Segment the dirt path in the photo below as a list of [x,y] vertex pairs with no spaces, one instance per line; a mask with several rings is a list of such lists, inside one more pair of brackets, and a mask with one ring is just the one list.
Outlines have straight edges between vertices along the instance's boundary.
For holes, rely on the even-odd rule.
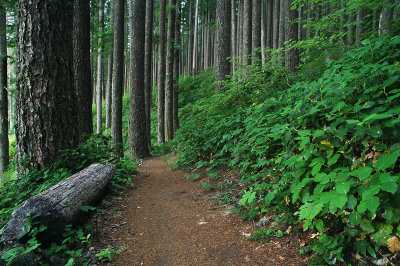
[[213,193],[203,191],[198,183],[193,182],[177,171],[172,171],[166,167],[163,158],[152,158],[145,161],[139,168],[140,174],[134,178],[136,189],[128,189],[106,199],[112,203],[104,215],[95,217],[99,230],[94,235],[95,245],[106,246],[113,248],[121,248],[125,250],[114,258],[111,265],[304,265],[304,258],[298,255],[297,248],[298,244],[292,239],[281,239],[277,242],[262,243],[246,240],[246,236],[254,230],[253,223],[242,221],[237,214],[229,212],[227,208],[213,206]]

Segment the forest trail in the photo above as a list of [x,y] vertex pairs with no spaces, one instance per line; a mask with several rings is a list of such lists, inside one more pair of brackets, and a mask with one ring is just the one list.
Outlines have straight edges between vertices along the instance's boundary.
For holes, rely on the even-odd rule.
[[214,193],[202,191],[200,184],[187,179],[183,173],[170,170],[165,164],[162,157],[146,159],[139,167],[139,174],[134,177],[135,188],[121,191],[116,194],[107,196],[106,200],[112,203],[104,215],[94,215],[95,231],[93,237],[95,248],[120,248],[124,250],[114,258],[111,265],[306,265],[305,258],[299,255],[297,250],[300,240],[292,238],[283,238],[267,243],[245,240],[254,229],[254,223],[242,221],[239,215],[230,211],[228,206],[217,206],[213,204]]

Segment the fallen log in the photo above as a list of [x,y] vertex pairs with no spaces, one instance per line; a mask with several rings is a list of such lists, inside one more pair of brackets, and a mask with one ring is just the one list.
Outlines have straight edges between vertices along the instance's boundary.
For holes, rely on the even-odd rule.
[[69,178],[31,198],[26,201],[12,214],[12,218],[8,223],[2,237],[2,242],[6,244],[17,241],[24,233],[24,225],[28,214],[41,224],[45,225],[47,229],[44,233],[47,239],[59,238],[61,236],[65,226],[77,220],[82,214],[81,207],[89,205],[94,202],[100,197],[106,186],[115,173],[115,165],[109,163],[104,164],[94,164],[83,170],[75,174]]

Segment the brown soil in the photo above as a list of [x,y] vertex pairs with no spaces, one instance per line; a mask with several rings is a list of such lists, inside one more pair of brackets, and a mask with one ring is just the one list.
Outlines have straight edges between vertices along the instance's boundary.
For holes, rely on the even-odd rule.
[[254,224],[248,221],[243,221],[238,214],[231,212],[227,206],[216,206],[213,201],[214,193],[202,191],[199,183],[193,182],[181,173],[167,168],[162,157],[147,159],[139,168],[140,173],[134,178],[135,188],[116,193],[105,198],[112,203],[103,215],[97,215],[92,218],[92,223],[96,224],[93,235],[93,244],[96,249],[105,248],[120,248],[124,250],[114,258],[111,265],[306,265],[307,259],[297,253],[302,241],[294,233],[282,238],[277,238],[267,243],[247,240],[246,236],[255,230]]

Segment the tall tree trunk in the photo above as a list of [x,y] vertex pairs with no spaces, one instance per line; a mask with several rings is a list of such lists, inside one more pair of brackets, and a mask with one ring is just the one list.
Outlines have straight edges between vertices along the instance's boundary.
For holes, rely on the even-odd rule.
[[30,169],[38,169],[51,164],[59,159],[59,150],[75,148],[78,142],[77,126],[76,101],[73,82],[72,50],[73,46],[72,30],[73,2],[65,0],[33,0],[29,1],[19,0],[18,33],[18,53],[17,60],[18,68],[17,95],[17,157],[20,173],[26,167]]
[[166,69],[165,56],[165,40],[166,42],[165,33],[166,7],[166,0],[160,0],[160,6],[159,29],[159,57],[158,62],[159,60],[158,73],[158,93],[157,97],[158,101],[158,144],[163,144],[165,141],[165,122],[164,118],[165,114],[165,73]]
[[273,0],[267,0],[267,18],[266,37],[266,47],[270,49],[274,48],[273,47]]
[[146,3],[142,0],[130,0],[131,2],[130,14],[131,36],[131,48],[130,57],[131,67],[130,76],[132,85],[130,89],[130,116],[129,135],[130,153],[131,157],[140,158],[144,158],[150,155],[149,148],[147,144],[146,132],[145,99],[144,77],[145,27],[145,13]]
[[261,11],[262,9],[261,0],[253,0],[252,3],[252,50],[254,51],[252,55],[253,55],[252,62],[253,64],[257,64],[261,59],[261,52],[259,51],[255,51],[256,49],[260,49],[261,47]]
[[153,18],[154,0],[146,0],[146,25],[145,32],[146,30],[145,37],[145,100],[146,122],[146,131],[147,145],[151,148],[151,116],[152,94],[152,90],[153,86],[152,81],[152,70],[153,48]]
[[390,14],[390,10],[389,7],[385,6],[382,10],[380,14],[379,23],[379,36],[381,36],[389,32],[390,28],[390,24],[389,24],[392,17],[392,14]]
[[238,36],[238,46],[239,44],[238,54],[241,58],[240,57],[240,62],[243,63],[243,29],[244,23],[243,19],[244,5],[244,0],[239,0],[239,10],[238,27],[239,31]]
[[194,35],[193,48],[192,73],[193,76],[197,75],[198,67],[198,26],[199,14],[198,16],[199,10],[199,0],[196,0],[195,11]]
[[2,175],[7,169],[9,162],[9,152],[8,129],[8,103],[7,80],[7,52],[6,29],[6,10],[4,4],[0,2],[0,175]]
[[231,2],[226,0],[217,0],[216,15],[216,69],[215,67],[216,75],[216,89],[219,89],[223,87],[222,81],[226,80],[228,74],[230,74],[231,68],[230,69],[231,64],[227,58],[230,56],[231,50]]
[[114,7],[114,42],[113,46],[114,50],[113,54],[112,87],[112,134],[112,146],[115,151],[115,156],[118,158],[123,157],[123,153],[122,118],[122,112],[124,84],[124,47],[125,33],[124,29],[125,25],[125,4],[126,0],[115,0]]
[[279,31],[278,44],[278,48],[282,48],[284,47],[285,37],[285,11],[286,1],[288,0],[280,0],[279,19]]
[[234,58],[238,55],[236,54],[237,46],[237,39],[236,18],[236,0],[231,0],[231,43],[231,47],[232,65],[232,72],[236,71],[235,70],[235,62]]
[[347,43],[350,48],[353,45],[354,41],[354,16],[353,12],[350,12],[348,16],[348,28]]
[[251,61],[251,58],[250,58],[252,50],[252,0],[244,0],[243,24],[243,55],[244,55],[246,59],[244,61],[246,65],[250,65]]
[[174,59],[175,41],[176,7],[176,0],[169,0],[169,5],[168,20],[167,43],[167,55],[166,78],[165,103],[165,133],[166,141],[173,139],[173,133],[174,135],[173,126],[173,100],[174,78]]
[[[106,89],[106,112],[105,127],[110,129],[111,125],[111,117],[112,113],[111,109],[112,97],[112,79],[113,59],[113,49],[112,40],[110,43],[108,58],[107,80]],[[112,28],[113,28],[114,22],[114,7],[115,3],[114,1],[111,5],[110,26]]]
[[359,46],[361,45],[361,41],[363,37],[365,24],[364,21],[364,17],[366,12],[364,8],[362,8],[357,11],[357,16],[356,33],[356,45]]
[[188,17],[189,23],[188,44],[187,47],[188,51],[187,54],[187,71],[189,74],[192,73],[193,59],[193,43],[194,39],[193,32],[193,7],[192,5],[193,1],[189,1],[189,19]]
[[180,5],[178,5],[177,10],[177,14],[175,26],[175,45],[176,49],[174,51],[174,80],[173,101],[173,127],[174,133],[179,129],[179,125],[178,106],[179,108],[178,101],[178,85],[180,70],[180,57],[181,38],[180,34],[181,22],[181,10]]
[[97,108],[97,134],[101,134],[102,122],[102,94],[104,69],[103,68],[103,40],[102,36],[104,29],[104,4],[105,6],[104,0],[99,0],[99,32],[100,36],[98,40],[98,47],[97,70],[97,102],[96,100]]
[[89,135],[93,133],[92,100],[93,102],[92,88],[93,84],[92,83],[90,45],[90,0],[74,0],[73,36],[73,60],[74,82],[75,92],[77,96],[78,104],[79,108],[77,110],[78,117],[77,121],[80,132],[79,137],[82,141],[84,135]]
[[279,26],[280,0],[272,0],[274,1],[273,10],[273,49],[277,49],[278,48],[279,38],[279,33],[280,29]]
[[[292,10],[290,7],[294,0],[287,0],[287,8],[286,12],[287,12],[288,23],[289,23],[286,30],[286,40],[292,42],[297,42],[298,40],[298,27],[297,23],[294,23],[298,17],[298,11],[296,10]],[[288,47],[287,50],[287,55],[286,66],[291,72],[295,72],[300,62],[299,51],[300,50]]]

